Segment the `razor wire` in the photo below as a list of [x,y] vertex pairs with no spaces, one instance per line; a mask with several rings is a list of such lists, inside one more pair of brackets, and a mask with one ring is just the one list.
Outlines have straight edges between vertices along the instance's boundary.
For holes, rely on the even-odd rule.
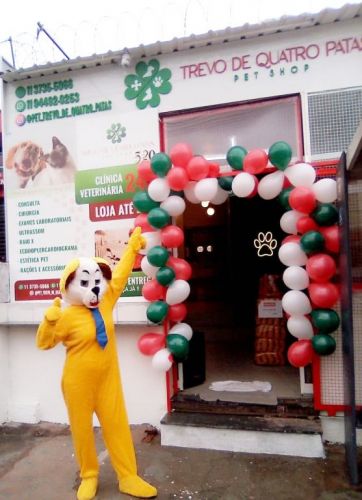
[[[286,14],[292,15],[297,13],[297,6],[291,7],[281,6],[282,2],[271,2],[267,0],[257,0],[248,4],[238,0],[172,0],[152,2],[135,2],[131,9],[119,10],[93,20],[84,19],[73,24],[69,21],[58,24],[53,20],[39,19],[70,59],[121,50],[162,41],[170,40],[227,28],[257,23]],[[16,69],[61,61],[65,57],[41,31],[37,30],[34,22],[34,32],[27,31],[16,35],[11,34]],[[4,40],[0,45],[0,55],[10,63],[12,60],[10,46]],[[303,2],[302,11],[313,10],[313,2],[309,0]]]

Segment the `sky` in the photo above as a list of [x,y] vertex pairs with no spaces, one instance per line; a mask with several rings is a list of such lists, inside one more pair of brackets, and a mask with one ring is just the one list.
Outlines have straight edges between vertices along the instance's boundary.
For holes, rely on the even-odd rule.
[[[337,8],[347,3],[354,4],[361,2],[352,0],[255,0],[251,1],[233,0],[133,0],[129,2],[122,0],[103,0],[99,2],[85,2],[74,0],[66,0],[56,3],[45,0],[22,0],[18,2],[8,2],[0,17],[0,54],[11,63],[11,45],[8,40],[11,36],[16,68],[62,60],[64,56],[49,39],[45,31],[50,35],[70,58],[121,49],[179,37],[242,25],[246,23],[255,24],[266,20],[279,18],[285,15],[298,15],[306,12],[314,13],[328,7]],[[44,27],[37,38],[37,22]]]

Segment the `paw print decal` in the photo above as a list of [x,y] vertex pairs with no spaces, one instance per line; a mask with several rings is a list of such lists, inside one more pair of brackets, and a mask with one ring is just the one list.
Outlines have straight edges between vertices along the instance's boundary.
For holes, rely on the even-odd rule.
[[254,241],[254,246],[257,250],[257,255],[260,257],[269,256],[273,256],[274,251],[277,245],[277,240],[273,236],[270,231],[265,233],[259,232],[257,237]]
[[139,62],[135,68],[135,74],[129,74],[125,79],[125,83],[127,87],[125,91],[125,97],[129,100],[136,99],[136,104],[139,109],[145,109],[148,105],[151,107],[157,107],[160,103],[160,94],[167,94],[172,90],[172,86],[169,80],[170,80],[172,74],[170,70],[167,68],[160,69],[160,64],[158,60],[153,59],[146,63],[143,61]]

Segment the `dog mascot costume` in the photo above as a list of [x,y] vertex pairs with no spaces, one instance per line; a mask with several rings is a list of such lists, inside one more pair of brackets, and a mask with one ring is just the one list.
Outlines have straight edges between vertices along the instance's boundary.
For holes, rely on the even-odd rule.
[[116,346],[115,330],[113,320],[113,309],[124,288],[138,252],[145,244],[140,228],[136,228],[129,240],[125,253],[113,272],[105,260],[98,258],[91,259],[85,258],[74,259],[66,266],[60,281],[60,290],[63,298],[70,305],[62,310],[60,297],[55,299],[53,305],[46,310],[44,318],[38,329],[36,342],[39,349],[50,349],[61,341],[66,348],[66,358],[62,381],[62,389],[68,412],[74,446],[80,469],[81,482],[77,494],[78,500],[89,500],[95,497],[97,491],[99,468],[96,451],[92,420],[95,411],[102,428],[103,438],[109,453],[112,464],[118,477],[120,492],[140,498],[149,498],[157,496],[157,490],[138,476],[135,455],[121,385]]

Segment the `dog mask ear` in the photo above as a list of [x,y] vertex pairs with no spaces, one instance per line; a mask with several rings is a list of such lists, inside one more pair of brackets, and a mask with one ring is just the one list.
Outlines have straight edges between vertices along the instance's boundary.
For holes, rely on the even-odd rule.
[[72,275],[73,277],[75,272],[79,266],[80,263],[78,258],[75,259],[71,260],[67,265],[64,270],[59,283],[59,288],[61,293],[64,294],[67,286]]
[[94,259],[97,263],[99,267],[100,268],[104,278],[108,281],[111,280],[112,276],[112,272],[111,268],[106,260],[98,257],[95,257]]
[[13,168],[14,157],[18,148],[18,145],[15,145],[9,150],[6,158],[6,163],[5,161],[6,168],[10,169]]

